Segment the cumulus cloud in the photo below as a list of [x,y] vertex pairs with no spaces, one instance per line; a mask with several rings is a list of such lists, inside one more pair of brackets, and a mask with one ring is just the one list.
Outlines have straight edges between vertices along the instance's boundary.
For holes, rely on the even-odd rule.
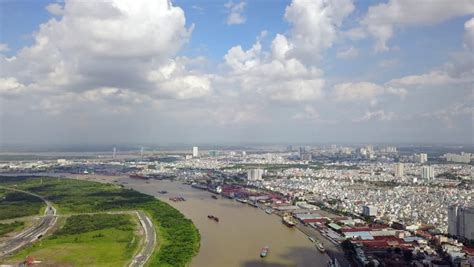
[[[270,45],[270,51],[265,51],[259,41],[246,51],[239,45],[230,48],[224,57],[226,65],[231,71],[229,79],[234,81],[238,88],[244,92],[274,101],[283,102],[299,102],[310,101],[322,98],[325,82],[322,71],[316,67],[322,52],[332,46],[339,33],[342,22],[355,8],[350,0],[326,1],[320,0],[316,1],[300,0],[295,0],[285,9],[285,19],[292,25],[289,34],[276,34]],[[355,47],[345,56],[354,56]]]
[[352,46],[344,50],[342,50],[337,52],[336,55],[337,58],[346,59],[351,59],[356,58],[359,54],[359,53],[358,49]]
[[278,35],[274,40],[272,46],[272,53],[268,56],[261,52],[261,46],[258,41],[254,46],[245,52],[240,46],[232,47],[224,57],[227,65],[231,70],[230,76],[246,94],[255,94],[261,97],[273,100],[286,102],[290,101],[308,101],[321,97],[324,84],[324,79],[321,78],[322,72],[318,69],[314,67],[308,67],[296,59],[292,58],[286,58],[285,54],[288,48],[288,43],[285,37]]
[[473,52],[474,54],[474,17],[464,23],[465,32],[464,35],[464,44],[465,48]]
[[4,52],[9,51],[9,48],[7,44],[1,43],[0,44],[0,52]]
[[63,6],[57,3],[52,3],[46,6],[46,10],[50,13],[57,16],[65,14],[64,13],[64,11]]
[[351,0],[336,0],[332,1],[316,0],[295,0],[285,9],[285,18],[292,26],[290,35],[291,43],[293,44],[292,48],[289,52],[301,61],[306,62],[313,63],[319,60],[321,52],[332,46],[339,33],[339,29],[344,19],[355,9]]
[[383,110],[377,110],[373,111],[366,111],[366,113],[362,116],[358,118],[353,119],[353,122],[358,122],[358,123],[362,122],[375,121],[390,121],[396,118],[397,117],[395,113],[393,112],[386,112]]
[[404,87],[407,86],[417,87],[428,86],[462,85],[472,86],[474,82],[474,41],[472,41],[474,36],[474,17],[464,23],[464,50],[453,54],[450,61],[438,67],[433,69],[426,73],[405,76],[397,79],[393,79],[386,84]]
[[319,112],[317,109],[310,105],[306,105],[304,108],[303,112],[300,112],[294,115],[293,118],[297,120],[309,120],[316,121],[320,120],[320,116],[321,117]]
[[474,2],[470,0],[458,0],[448,4],[444,0],[424,1],[398,0],[390,0],[389,2],[377,4],[369,7],[368,11],[361,23],[368,33],[374,37],[376,41],[375,48],[376,51],[387,51],[390,47],[386,44],[393,36],[396,28],[402,28],[408,26],[433,25],[454,18],[474,13]]
[[446,72],[440,71],[432,71],[426,74],[416,75],[411,75],[396,79],[391,80],[389,83],[398,86],[407,86],[430,85],[444,85],[456,82],[456,80],[449,76]]
[[229,25],[243,24],[246,22],[246,18],[244,14],[243,14],[245,10],[246,4],[244,1],[237,3],[231,1],[227,3],[226,2],[225,7],[226,7],[228,12],[227,23]]
[[437,110],[426,112],[421,115],[421,117],[426,118],[433,118],[442,121],[444,125],[450,128],[454,128],[454,122],[455,122],[454,118],[461,116],[465,116],[470,117],[471,121],[474,121],[474,108],[471,102],[466,103],[455,103],[447,107]]
[[394,95],[402,98],[406,96],[407,92],[404,88],[397,88],[388,86],[384,86],[369,82],[348,82],[334,85],[334,97],[336,101],[344,102],[363,101],[367,101],[371,102],[375,101],[377,97],[385,94]]
[[17,79],[13,77],[9,77],[7,78],[0,78],[0,96],[3,95],[9,96],[18,94],[24,90],[25,86],[17,81]]
[[[192,29],[185,26],[186,22],[183,9],[173,6],[168,0],[150,1],[140,0],[130,3],[118,0],[110,1],[81,1],[71,0],[61,4],[51,4],[46,7],[48,11],[58,16],[41,25],[35,34],[33,44],[20,50],[15,57],[8,59],[2,57],[1,77],[13,77],[19,84],[27,84],[23,89],[30,92],[49,91],[61,94],[89,91],[99,88],[116,88],[120,90],[134,91],[145,96],[184,99],[202,96],[210,92],[210,80],[205,76],[201,76],[182,62],[175,58],[178,51],[189,39]],[[168,76],[158,74],[171,70]]]

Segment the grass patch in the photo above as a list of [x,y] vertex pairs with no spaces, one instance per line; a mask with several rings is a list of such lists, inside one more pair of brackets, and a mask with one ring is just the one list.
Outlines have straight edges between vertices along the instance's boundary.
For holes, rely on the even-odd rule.
[[[52,201],[62,214],[75,213],[84,213],[125,210],[144,210],[150,215],[158,231],[160,245],[159,250],[155,252],[147,265],[152,266],[186,266],[197,253],[199,249],[200,236],[198,231],[190,220],[177,210],[168,204],[158,200],[151,196],[115,185],[87,181],[68,179],[42,178],[42,184],[39,178],[23,177],[1,177],[0,185],[11,186],[41,195]],[[81,232],[79,225],[74,229],[65,226],[60,231],[76,231]],[[94,229],[95,226],[87,226],[87,229]],[[85,218],[86,224],[91,223]]]
[[64,226],[48,238],[24,250],[9,260],[12,262],[19,262],[29,255],[42,262],[47,265],[64,266],[122,266],[132,258],[138,244],[138,241],[134,234],[135,226],[131,220],[130,215],[122,214],[98,214],[94,215],[75,215],[68,218]]
[[15,221],[11,223],[0,223],[0,237],[2,237],[9,233],[24,227],[25,223],[21,221]]
[[38,215],[41,210],[45,205],[41,199],[31,195],[24,193],[20,192],[10,191],[6,192],[4,191],[0,197],[0,220],[10,219],[15,218],[27,216]]

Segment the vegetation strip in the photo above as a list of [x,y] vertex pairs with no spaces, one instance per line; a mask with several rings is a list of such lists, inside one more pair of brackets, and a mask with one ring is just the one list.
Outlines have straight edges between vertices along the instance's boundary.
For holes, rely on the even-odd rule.
[[93,182],[68,179],[42,178],[42,184],[38,178],[24,177],[2,177],[0,181],[1,185],[12,187],[16,184],[16,188],[29,191],[38,194],[55,203],[62,214],[75,213],[84,213],[129,210],[143,210],[150,215],[157,229],[160,242],[160,249],[156,250],[146,266],[186,266],[197,253],[199,249],[200,236],[198,231],[190,220],[167,203],[158,200],[151,196],[143,194],[133,190],[122,188],[118,186]]

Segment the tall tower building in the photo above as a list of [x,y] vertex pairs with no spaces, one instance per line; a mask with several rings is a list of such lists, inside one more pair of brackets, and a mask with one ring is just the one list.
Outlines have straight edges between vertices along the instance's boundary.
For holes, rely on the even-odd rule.
[[394,173],[395,173],[395,177],[396,177],[400,178],[404,176],[404,165],[401,163],[396,163]]
[[419,162],[422,163],[422,164],[427,162],[427,154],[425,153],[421,153],[419,156]]
[[198,157],[199,155],[198,148],[199,147],[195,146],[193,148],[193,154],[192,152],[193,157]]
[[422,171],[422,178],[425,179],[429,179],[427,180],[434,179],[434,168],[431,166],[423,166]]
[[250,181],[261,180],[264,173],[264,170],[262,169],[250,169],[252,170],[248,170],[247,175],[248,180]]
[[472,202],[470,205],[466,206],[454,205],[448,207],[448,233],[455,236],[470,240],[474,240],[474,206]]

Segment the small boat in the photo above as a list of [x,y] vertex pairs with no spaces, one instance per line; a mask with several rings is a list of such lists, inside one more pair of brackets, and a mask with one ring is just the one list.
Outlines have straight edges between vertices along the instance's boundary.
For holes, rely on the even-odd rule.
[[262,248],[261,251],[260,256],[263,258],[267,256],[269,252],[269,248],[270,247],[266,246]]
[[167,194],[168,192],[164,190],[162,190],[157,192],[160,194]]
[[265,210],[266,213],[270,215],[272,214],[273,210],[270,208],[269,208]]
[[217,196],[214,195],[210,196],[214,199],[218,199]]
[[308,238],[311,242],[315,243],[316,241],[316,239],[314,237],[310,236]]
[[236,198],[236,202],[237,201],[241,203],[247,203],[247,200],[246,199]]
[[326,251],[322,243],[318,241],[317,241],[315,246],[316,246],[317,249],[322,253],[324,253]]

